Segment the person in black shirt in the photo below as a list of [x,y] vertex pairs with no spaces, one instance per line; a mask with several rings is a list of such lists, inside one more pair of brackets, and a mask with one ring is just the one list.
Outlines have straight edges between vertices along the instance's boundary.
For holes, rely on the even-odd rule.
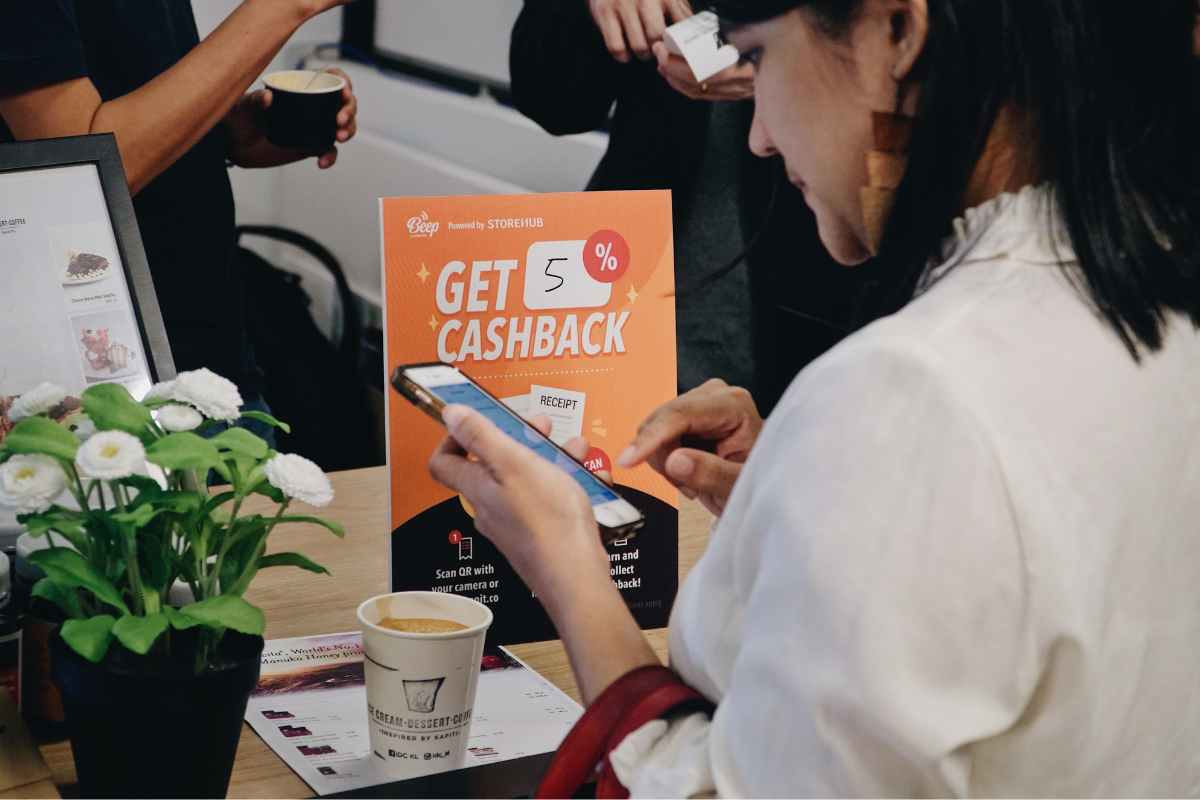
[[[266,142],[264,113],[271,100],[270,91],[246,91],[301,23],[343,0],[246,0],[201,43],[189,0],[0,0],[0,141],[26,140],[111,131],[116,137],[176,367],[181,371],[205,367],[236,382],[248,408],[262,408],[263,375],[255,364],[243,327],[240,280],[235,267],[235,216],[227,165],[268,168],[316,155],[321,169],[336,161],[336,148],[320,155],[276,147]],[[344,142],[354,135],[356,103],[347,81],[336,140]]]
[[[666,26],[692,14],[686,0],[526,0],[511,35],[510,68],[513,99],[517,109],[556,136],[602,128],[611,113],[609,147],[586,188],[590,190],[671,189],[675,232],[678,383],[682,393],[714,377],[750,390],[763,417],[767,415],[797,372],[844,336],[851,325],[861,277],[832,260],[818,238],[815,219],[798,189],[773,172],[778,166],[751,154],[747,142],[754,109],[752,67],[732,67],[699,84],[682,58],[668,55],[661,40]],[[757,242],[744,262],[718,282],[689,291],[732,260],[755,235]]]

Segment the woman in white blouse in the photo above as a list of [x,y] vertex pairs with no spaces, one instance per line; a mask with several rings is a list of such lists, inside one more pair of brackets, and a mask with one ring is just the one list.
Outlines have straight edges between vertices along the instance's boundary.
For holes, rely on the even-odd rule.
[[713,382],[655,411],[619,464],[649,463],[720,516],[707,551],[681,589],[671,620],[672,682],[709,700],[637,718],[634,680],[657,661],[612,584],[587,501],[571,480],[461,406],[445,409],[450,435],[429,463],[433,475],[471,500],[479,530],[495,542],[545,605],[563,637],[585,700],[599,706],[623,692],[633,733],[590,719],[607,774],[635,796],[968,795],[1191,795],[1200,791],[1200,145],[1200,80],[1192,47],[1195,0],[723,0],[729,39],[757,69],[757,112],[749,146],[761,156],[780,154],[818,217],[822,239],[836,259],[853,266],[877,251],[866,325],[800,374],[765,426],[745,393]]

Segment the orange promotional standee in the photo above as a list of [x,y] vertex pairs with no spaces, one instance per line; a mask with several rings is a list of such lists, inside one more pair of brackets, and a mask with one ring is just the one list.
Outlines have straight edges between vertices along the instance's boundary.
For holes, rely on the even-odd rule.
[[[614,467],[613,460],[631,442],[642,419],[676,393],[673,257],[670,192],[646,191],[428,198],[381,199],[382,260],[385,292],[385,360],[389,376],[397,365],[437,361],[454,364],[520,415],[547,414],[553,422],[552,438],[557,444],[582,434],[593,444],[585,466],[612,471],[618,491],[645,514],[646,526],[633,537],[609,546],[611,576],[643,628],[665,626],[677,586],[677,494],[670,484],[646,465],[629,470]],[[542,607],[496,549],[474,529],[469,504],[428,476],[427,460],[445,432],[391,389],[387,401],[392,590],[445,590],[487,603],[496,617],[488,641],[503,644],[556,638]]]

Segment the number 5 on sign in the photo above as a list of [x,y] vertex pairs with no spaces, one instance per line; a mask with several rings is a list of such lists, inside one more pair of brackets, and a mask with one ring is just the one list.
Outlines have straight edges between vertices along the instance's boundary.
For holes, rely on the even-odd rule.
[[587,254],[585,248],[587,242],[583,240],[567,241],[535,242],[527,250],[523,298],[526,308],[533,310],[548,310],[603,307],[611,297],[611,283],[595,279],[585,264]]

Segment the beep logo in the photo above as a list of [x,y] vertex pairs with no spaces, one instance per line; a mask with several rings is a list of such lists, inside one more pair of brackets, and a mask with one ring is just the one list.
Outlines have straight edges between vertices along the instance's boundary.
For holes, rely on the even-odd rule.
[[418,216],[413,216],[408,220],[407,225],[410,235],[415,238],[431,238],[433,234],[437,232],[439,226],[439,222],[429,222],[427,213],[423,212]]
[[532,243],[527,252],[523,300],[529,310],[553,310],[602,307],[609,302],[613,283],[625,273],[630,261],[628,245],[620,234],[610,230],[601,230],[585,240]]

